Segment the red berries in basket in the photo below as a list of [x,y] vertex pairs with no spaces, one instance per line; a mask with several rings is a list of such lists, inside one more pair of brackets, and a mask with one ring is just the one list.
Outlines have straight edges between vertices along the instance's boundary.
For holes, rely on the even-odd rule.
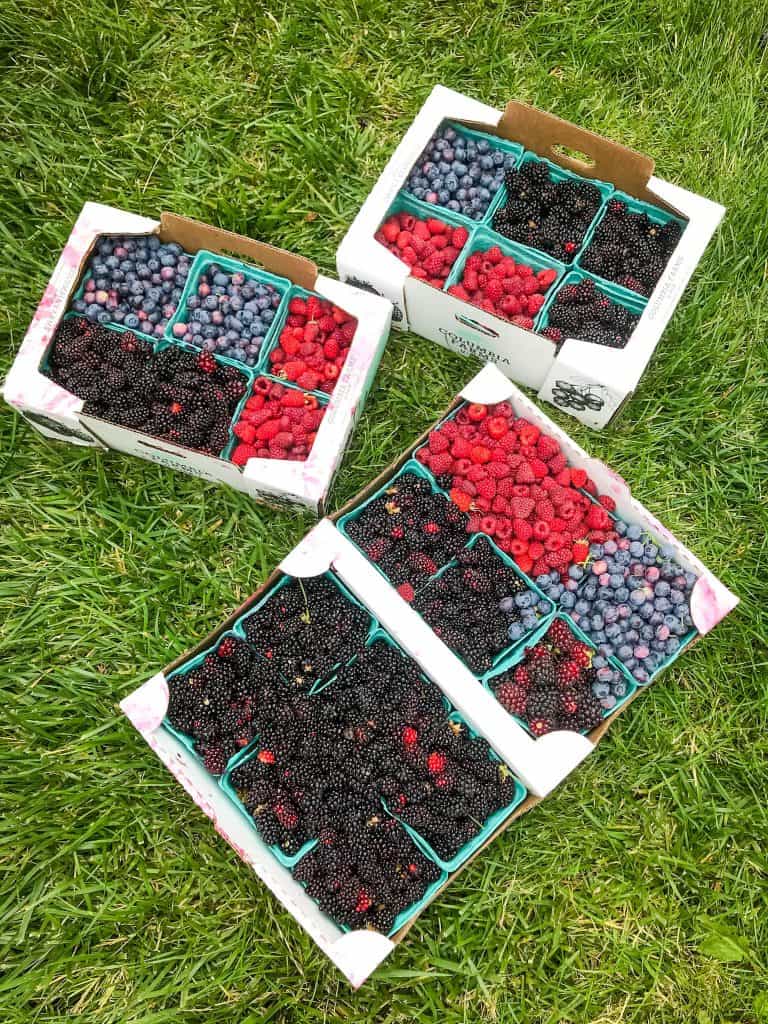
[[307,298],[295,297],[290,302],[286,321],[276,346],[269,355],[270,372],[309,390],[332,391],[339,376],[357,328],[357,319],[330,302],[311,294]]
[[240,443],[236,445],[230,459],[235,465],[242,466],[251,458],[279,459],[303,462],[308,456],[325,411],[315,396],[260,377],[254,382],[252,395],[246,400],[243,410],[232,431]]
[[411,275],[437,288],[442,288],[469,235],[465,227],[454,227],[436,218],[421,220],[410,214],[402,212],[392,215],[384,222],[375,236],[376,241],[385,246],[402,261],[411,267]]
[[557,270],[546,268],[536,272],[532,267],[504,255],[498,246],[493,246],[485,251],[477,251],[470,254],[465,262],[461,283],[448,288],[449,293],[482,309],[527,329],[533,329],[535,318],[544,304],[546,294],[557,278]]

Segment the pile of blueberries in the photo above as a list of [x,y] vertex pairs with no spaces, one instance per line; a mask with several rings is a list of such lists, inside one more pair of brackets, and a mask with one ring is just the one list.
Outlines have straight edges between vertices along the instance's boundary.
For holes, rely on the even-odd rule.
[[608,666],[607,658],[614,655],[638,683],[647,683],[667,659],[679,652],[683,639],[694,627],[690,609],[690,597],[697,578],[695,574],[682,568],[674,559],[674,550],[668,545],[659,545],[639,527],[619,520],[614,524],[619,539],[590,545],[590,560],[586,566],[571,565],[566,582],[544,586],[543,577],[536,581],[567,612],[599,649],[592,665],[599,669]]
[[102,324],[116,323],[151,336],[161,337],[168,322],[175,313],[193,261],[177,243],[162,243],[156,235],[131,237],[103,236],[98,242],[86,268],[83,295],[72,302],[72,310]]
[[174,337],[207,351],[228,357],[249,366],[255,365],[282,298],[282,293],[270,284],[246,277],[243,271],[230,272],[219,264],[211,262],[200,275],[194,292],[188,296],[182,318],[173,325]]
[[503,183],[505,172],[516,165],[517,155],[495,148],[490,141],[466,136],[451,126],[442,126],[433,136],[412,169],[405,185],[406,190],[417,199],[460,213],[474,220],[481,220],[495,195]]

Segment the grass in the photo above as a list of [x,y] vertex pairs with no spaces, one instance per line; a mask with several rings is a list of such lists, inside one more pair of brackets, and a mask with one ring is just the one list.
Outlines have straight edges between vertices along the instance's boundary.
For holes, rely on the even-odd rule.
[[[0,373],[8,367],[82,202],[92,198],[150,215],[170,209],[300,251],[331,272],[335,247],[391,151],[434,83],[440,81],[499,105],[512,96],[528,100],[656,156],[658,172],[730,208],[623,419],[599,435],[560,420],[590,450],[616,468],[663,521],[743,598],[739,610],[663,676],[558,792],[502,835],[427,912],[368,984],[356,994],[220,839],[117,711],[119,699],[207,631],[254,589],[311,524],[307,515],[267,510],[236,494],[131,458],[46,442],[7,408],[0,414],[1,618],[0,1019],[9,1024],[74,1021],[103,1024],[371,1021],[419,1022],[759,1024],[768,1020],[768,741],[766,578],[766,395],[768,129],[766,118],[768,4],[723,3],[711,20],[695,1],[434,4],[405,0],[392,11],[369,0],[261,5],[47,0],[35,12],[13,0],[0,11],[3,63],[0,218],[4,254],[0,293]],[[334,494],[337,505],[352,495],[435,417],[477,366],[413,336],[394,334]]]

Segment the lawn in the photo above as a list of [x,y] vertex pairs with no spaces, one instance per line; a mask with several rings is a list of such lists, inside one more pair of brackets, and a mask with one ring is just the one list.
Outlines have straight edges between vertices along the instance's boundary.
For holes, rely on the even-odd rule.
[[[401,946],[357,994],[218,836],[120,714],[117,702],[156,669],[192,645],[250,593],[311,524],[310,516],[258,507],[242,495],[131,458],[47,442],[6,407],[0,414],[0,654],[3,715],[0,725],[0,1020],[9,1024],[74,1021],[100,1024],[369,1021],[412,1022],[751,1024],[768,1021],[768,689],[766,560],[768,149],[767,2],[720,4],[712,18],[696,0],[624,2],[401,4],[248,4],[45,2],[37,10],[13,0],[0,13],[3,60],[0,214],[4,259],[0,290],[0,373],[6,372],[82,202],[99,200],[149,215],[170,209],[302,252],[333,272],[335,247],[398,139],[436,81],[498,104],[519,97],[656,156],[658,173],[726,204],[729,213],[619,423],[600,434],[558,417],[582,444],[620,471],[643,501],[743,599],[739,609],[634,704],[595,753],[552,797],[504,833],[420,919]],[[347,500],[434,419],[478,366],[411,335],[394,334],[334,493],[335,505]]]

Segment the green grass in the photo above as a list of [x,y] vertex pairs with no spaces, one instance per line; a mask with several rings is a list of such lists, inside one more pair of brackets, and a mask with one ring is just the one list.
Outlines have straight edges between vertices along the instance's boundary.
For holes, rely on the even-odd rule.
[[[35,9],[13,0],[0,13],[3,60],[0,217],[4,254],[0,293],[0,371],[7,369],[81,204],[92,198],[150,215],[170,209],[300,251],[331,272],[335,247],[391,151],[434,83],[440,81],[497,104],[521,97],[656,156],[659,173],[730,207],[623,419],[600,435],[560,420],[588,449],[623,473],[641,499],[743,599],[741,607],[630,709],[595,754],[557,793],[501,836],[426,913],[368,984],[355,993],[217,835],[117,710],[119,699],[207,632],[257,586],[310,525],[310,517],[257,507],[245,497],[128,457],[46,442],[7,408],[0,414],[0,655],[3,716],[0,725],[0,1020],[11,1023],[75,1021],[91,1024],[372,1021],[754,1024],[768,1021],[768,924],[766,512],[768,152],[766,2],[721,4],[712,17],[697,2],[401,3],[388,9],[369,0],[261,5],[47,0]],[[413,336],[394,335],[334,493],[337,505],[352,495],[436,417],[477,366]]]

